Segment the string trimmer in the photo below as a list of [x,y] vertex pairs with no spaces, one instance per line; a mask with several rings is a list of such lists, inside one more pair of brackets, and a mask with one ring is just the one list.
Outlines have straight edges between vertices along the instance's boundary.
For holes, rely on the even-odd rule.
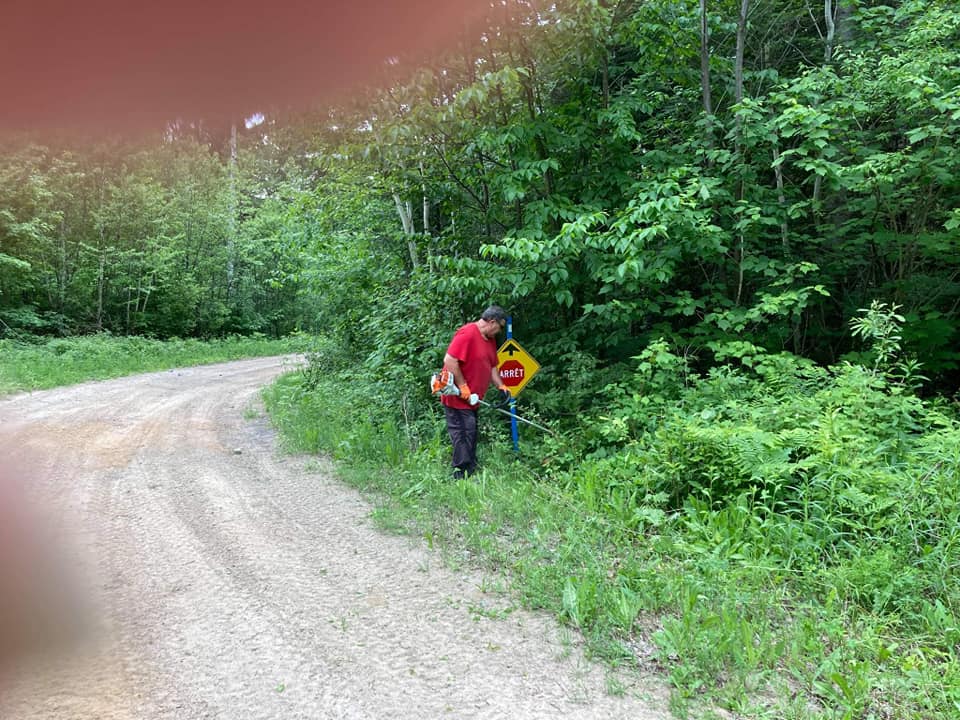
[[[452,372],[445,368],[431,376],[431,393],[438,396],[447,395],[461,396],[461,391],[457,386]],[[477,393],[472,393],[467,401],[471,405],[483,405],[523,423],[527,424],[547,433],[554,434],[553,430],[534,422],[518,416],[513,412],[502,408],[480,399]]]

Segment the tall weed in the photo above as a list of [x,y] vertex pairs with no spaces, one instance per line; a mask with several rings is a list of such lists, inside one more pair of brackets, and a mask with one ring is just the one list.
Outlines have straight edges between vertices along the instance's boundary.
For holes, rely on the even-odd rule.
[[[671,673],[681,698],[693,697],[710,684],[727,689],[732,678],[744,689],[785,665],[793,667],[817,702],[844,717],[866,717],[883,711],[886,717],[912,717],[921,709],[944,718],[947,708],[930,706],[923,683],[941,681],[930,673],[936,664],[874,667],[875,647],[850,635],[858,625],[862,634],[877,632],[902,650],[923,648],[923,657],[951,664],[957,661],[956,632],[960,595],[951,580],[960,561],[957,540],[960,423],[954,417],[912,395],[901,381],[877,369],[846,364],[824,370],[783,355],[753,357],[750,366],[715,368],[703,377],[691,372],[688,361],[660,345],[639,356],[635,375],[608,390],[614,406],[594,420],[607,444],[584,445],[583,461],[556,476],[580,495],[585,508],[647,535],[674,558],[686,558],[702,589],[682,589],[656,637],[662,660],[675,660]],[[761,593],[765,578],[776,582],[778,600],[832,619],[834,632],[811,643],[798,612],[773,629],[764,619],[778,611]],[[896,685],[903,708],[892,713],[878,694],[888,682]],[[753,652],[745,637],[762,638],[763,652]],[[879,358],[888,363],[893,351],[885,346]],[[956,689],[943,685],[945,696]]]

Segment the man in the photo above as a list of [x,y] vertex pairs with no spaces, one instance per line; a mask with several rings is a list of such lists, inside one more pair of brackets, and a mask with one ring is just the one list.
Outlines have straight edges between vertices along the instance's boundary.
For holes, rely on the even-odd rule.
[[452,374],[461,394],[441,396],[441,401],[445,407],[446,422],[453,449],[452,461],[455,479],[475,472],[477,464],[476,455],[478,402],[471,403],[471,395],[476,399],[482,399],[490,384],[494,385],[504,397],[510,396],[498,372],[496,336],[506,327],[506,315],[503,309],[496,305],[491,305],[482,314],[479,320],[464,325],[457,330],[447,349],[443,365]]

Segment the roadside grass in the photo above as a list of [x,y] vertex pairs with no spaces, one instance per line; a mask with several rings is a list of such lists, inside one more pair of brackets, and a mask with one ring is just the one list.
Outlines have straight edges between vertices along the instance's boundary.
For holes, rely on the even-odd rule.
[[136,336],[122,336],[100,335],[47,339],[32,343],[10,340],[0,340],[0,395],[21,391],[44,389],[92,380],[106,379],[139,373],[253,357],[276,355],[306,351],[313,342],[307,335],[294,335],[279,339],[272,339],[261,335],[249,336],[234,336],[210,340],[182,339],[160,340]]
[[[954,593],[916,595],[914,617],[893,593],[910,591],[902,569],[887,555],[879,531],[859,541],[849,534],[831,538],[850,558],[824,556],[817,533],[828,533],[823,507],[811,501],[800,516],[763,510],[763,501],[745,492],[725,503],[686,502],[671,513],[646,506],[643,497],[623,496],[602,465],[584,463],[562,474],[543,470],[565,443],[525,434],[521,459],[514,457],[506,431],[487,417],[481,440],[482,471],[471,479],[451,480],[442,414],[400,428],[387,412],[371,412],[370,394],[334,374],[293,373],[264,391],[266,407],[289,450],[329,454],[341,479],[373,495],[376,521],[388,531],[423,537],[453,564],[480,564],[495,571],[509,591],[509,602],[549,611],[584,638],[588,652],[617,670],[634,669],[658,675],[671,687],[670,709],[679,718],[726,717],[711,708],[722,708],[738,717],[777,720],[945,720],[960,715],[960,627],[952,610]],[[928,533],[917,551],[940,569],[945,587],[958,569],[936,543],[952,543],[959,531],[944,526],[940,538]],[[947,476],[957,464],[946,456],[933,467],[943,488],[957,484]],[[609,690],[618,695],[623,689],[614,682]],[[915,472],[926,483],[932,475]]]

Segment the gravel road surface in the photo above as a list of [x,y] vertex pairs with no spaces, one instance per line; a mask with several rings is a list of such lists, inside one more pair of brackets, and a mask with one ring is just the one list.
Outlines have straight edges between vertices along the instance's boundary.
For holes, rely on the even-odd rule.
[[71,608],[78,603],[65,588],[79,585],[87,630],[80,650],[61,651],[0,680],[0,720],[133,720],[214,718],[228,720],[479,718],[581,718],[668,719],[664,690],[621,677],[615,683],[605,669],[586,661],[570,634],[545,615],[508,609],[508,597],[485,591],[492,582],[473,570],[452,570],[420,540],[384,535],[370,521],[371,506],[357,492],[338,483],[320,461],[277,453],[274,434],[259,409],[258,390],[290,366],[291,359],[269,358],[155,373],[0,399],[0,455],[6,468],[18,467],[30,499],[42,508],[73,573],[61,583]]

